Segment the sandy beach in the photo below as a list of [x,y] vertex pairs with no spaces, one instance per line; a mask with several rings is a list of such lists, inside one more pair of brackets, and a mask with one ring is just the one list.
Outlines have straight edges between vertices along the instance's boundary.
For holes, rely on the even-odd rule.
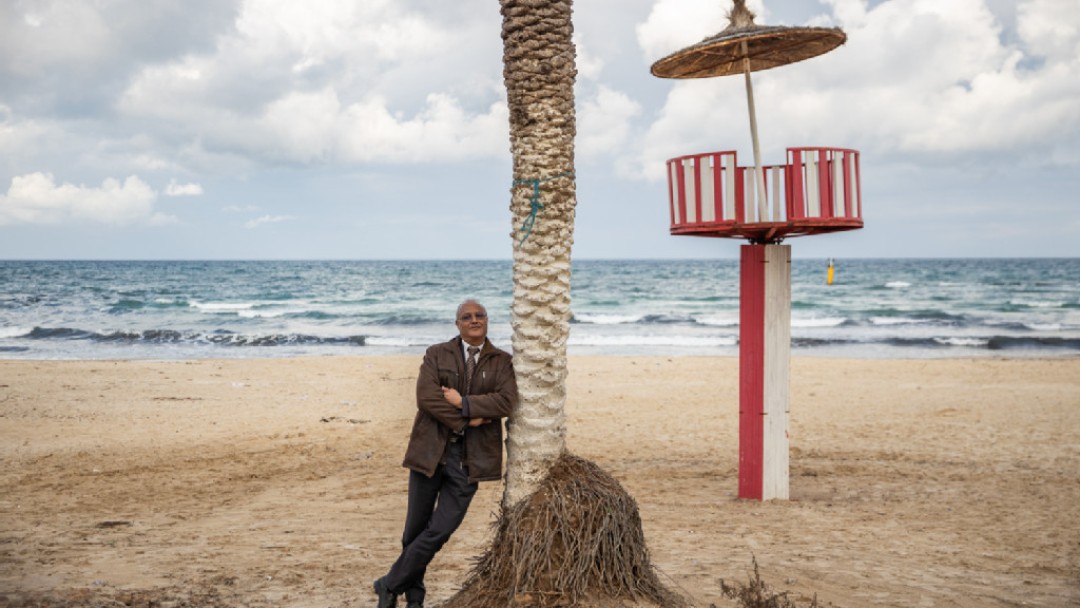
[[[653,561],[667,581],[701,607],[734,605],[720,596],[719,579],[744,581],[755,557],[764,581],[794,598],[839,606],[984,607],[1080,605],[1080,359],[879,360],[793,359],[791,386],[791,500],[761,503],[737,500],[737,358],[571,357],[567,412],[569,449],[605,467],[637,499]],[[383,573],[398,551],[406,494],[406,472],[400,464],[412,417],[417,357],[327,358],[172,361],[0,361],[0,606],[102,605],[351,607],[375,605],[369,582]],[[485,484],[462,527],[429,570],[429,606],[448,598],[488,539],[501,492],[500,484]]]

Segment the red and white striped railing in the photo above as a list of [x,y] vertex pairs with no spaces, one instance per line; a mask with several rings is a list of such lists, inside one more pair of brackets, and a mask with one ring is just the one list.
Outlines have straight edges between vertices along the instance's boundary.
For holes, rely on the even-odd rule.
[[841,148],[803,147],[787,149],[787,164],[762,167],[765,197],[759,199],[754,184],[756,168],[738,166],[735,151],[728,151],[684,156],[668,160],[669,194],[672,233],[758,238],[768,233],[772,238],[857,228],[862,226],[862,205],[860,190],[859,151]]

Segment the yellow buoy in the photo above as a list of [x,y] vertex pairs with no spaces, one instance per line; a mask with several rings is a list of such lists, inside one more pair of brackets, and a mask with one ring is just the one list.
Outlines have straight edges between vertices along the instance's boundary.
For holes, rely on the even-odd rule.
[[834,277],[834,263],[832,258],[830,258],[829,263],[827,275],[827,285],[832,285]]

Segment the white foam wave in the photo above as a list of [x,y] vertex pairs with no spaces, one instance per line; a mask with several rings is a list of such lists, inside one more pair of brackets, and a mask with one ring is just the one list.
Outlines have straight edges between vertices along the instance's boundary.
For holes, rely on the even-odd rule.
[[234,312],[244,310],[249,310],[255,307],[256,303],[236,303],[214,302],[202,303],[204,302],[191,301],[188,306],[206,312]]
[[601,325],[630,324],[639,322],[643,319],[642,315],[593,314],[587,314],[575,314],[574,319],[581,323]]
[[7,338],[14,338],[23,336],[29,334],[32,330],[23,327],[13,326],[11,327],[0,327],[0,339]]
[[904,281],[891,281],[884,284],[888,288],[897,289],[901,289],[906,288],[911,286],[911,283]]
[[1061,331],[1063,326],[1059,323],[1024,323],[1024,326],[1035,331]]
[[571,336],[568,344],[576,346],[672,346],[705,347],[734,346],[737,342],[735,337],[706,337],[657,335],[649,336],[634,335],[624,336]]
[[705,316],[695,317],[694,321],[702,325],[720,327],[734,327],[739,325],[739,319],[735,317],[716,315],[703,315]]
[[957,337],[951,337],[947,338],[934,338],[934,341],[944,345],[970,347],[980,347],[988,344],[990,340],[983,338]]
[[829,317],[826,318],[791,319],[791,327],[804,328],[837,327],[845,323],[847,319],[843,317]]
[[273,311],[269,310],[238,310],[238,316],[245,318],[274,318],[283,316],[289,314],[297,313],[303,311],[287,310],[277,310]]
[[903,317],[871,317],[870,321],[872,325],[883,326],[914,324],[927,324],[926,320]]
[[440,340],[433,338],[429,339],[413,337],[414,338],[402,337],[390,337],[368,336],[365,339],[365,344],[372,346],[405,347],[419,346],[431,344],[438,342]]
[[1023,306],[1031,308],[1060,308],[1064,306],[1066,302],[1060,301],[1044,301],[1022,300],[1017,300],[1010,300],[1010,304],[1017,306]]

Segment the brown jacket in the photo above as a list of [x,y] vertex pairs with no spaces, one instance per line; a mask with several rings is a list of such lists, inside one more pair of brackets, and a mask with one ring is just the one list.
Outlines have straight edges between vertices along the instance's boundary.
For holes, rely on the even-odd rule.
[[403,463],[405,467],[430,477],[434,474],[446,448],[452,431],[465,431],[465,464],[469,467],[469,482],[499,480],[502,475],[503,443],[503,418],[509,415],[518,400],[517,386],[510,354],[495,347],[487,339],[477,357],[477,363],[467,399],[470,417],[491,418],[492,423],[470,428],[460,410],[446,401],[441,390],[442,386],[454,388],[464,395],[464,379],[465,363],[461,339],[459,335],[449,341],[429,347],[423,359],[417,382],[417,412]]

